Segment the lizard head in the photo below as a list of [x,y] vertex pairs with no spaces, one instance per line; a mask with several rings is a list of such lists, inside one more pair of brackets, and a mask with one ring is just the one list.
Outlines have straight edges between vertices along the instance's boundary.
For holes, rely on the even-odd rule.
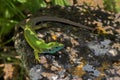
[[60,43],[56,42],[51,42],[46,45],[48,45],[48,49],[44,52],[46,53],[50,53],[53,54],[60,50],[64,48],[64,45]]

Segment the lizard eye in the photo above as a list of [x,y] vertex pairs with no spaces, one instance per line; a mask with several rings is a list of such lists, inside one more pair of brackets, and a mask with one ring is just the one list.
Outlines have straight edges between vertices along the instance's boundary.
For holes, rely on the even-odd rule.
[[59,47],[54,47],[57,48]]
[[50,51],[51,51],[51,49],[47,50]]

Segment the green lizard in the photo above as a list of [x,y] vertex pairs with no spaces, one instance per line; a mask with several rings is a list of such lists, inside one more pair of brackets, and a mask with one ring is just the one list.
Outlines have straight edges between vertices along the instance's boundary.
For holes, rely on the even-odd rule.
[[64,48],[64,45],[60,43],[56,42],[52,42],[46,43],[45,42],[43,39],[39,39],[37,36],[37,35],[30,25],[24,25],[26,26],[22,27],[24,30],[24,36],[27,42],[30,46],[31,47],[35,50],[34,51],[35,60],[40,61],[38,53],[48,53],[52,54],[55,53],[60,50]]
[[[24,25],[26,26],[22,27],[24,30],[24,34],[25,38],[28,43],[34,50],[35,59],[38,61],[40,61],[38,53],[51,53],[52,54],[64,48],[64,45],[60,43],[56,42],[53,42],[45,43],[45,41],[41,39],[38,39],[38,38],[34,30],[37,25],[38,24],[43,21],[50,21],[62,23],[72,25],[76,27],[83,28],[94,31],[94,28],[91,28],[87,26],[83,25],[79,23],[74,22],[66,19],[55,17],[45,16],[41,16],[43,17],[38,17],[31,19],[28,21],[29,25]],[[41,28],[40,25],[38,29]],[[32,28],[33,26],[34,28],[34,29]]]

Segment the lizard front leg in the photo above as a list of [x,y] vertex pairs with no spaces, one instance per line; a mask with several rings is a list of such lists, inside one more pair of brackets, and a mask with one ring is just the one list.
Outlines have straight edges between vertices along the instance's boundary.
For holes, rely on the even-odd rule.
[[40,62],[40,59],[38,53],[40,53],[36,50],[34,50],[35,61]]

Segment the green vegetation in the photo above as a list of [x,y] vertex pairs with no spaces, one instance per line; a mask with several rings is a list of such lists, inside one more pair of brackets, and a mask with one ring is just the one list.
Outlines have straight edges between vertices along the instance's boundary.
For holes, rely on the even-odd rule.
[[106,10],[114,12],[120,12],[120,8],[119,3],[120,5],[120,0],[104,0],[104,6]]

